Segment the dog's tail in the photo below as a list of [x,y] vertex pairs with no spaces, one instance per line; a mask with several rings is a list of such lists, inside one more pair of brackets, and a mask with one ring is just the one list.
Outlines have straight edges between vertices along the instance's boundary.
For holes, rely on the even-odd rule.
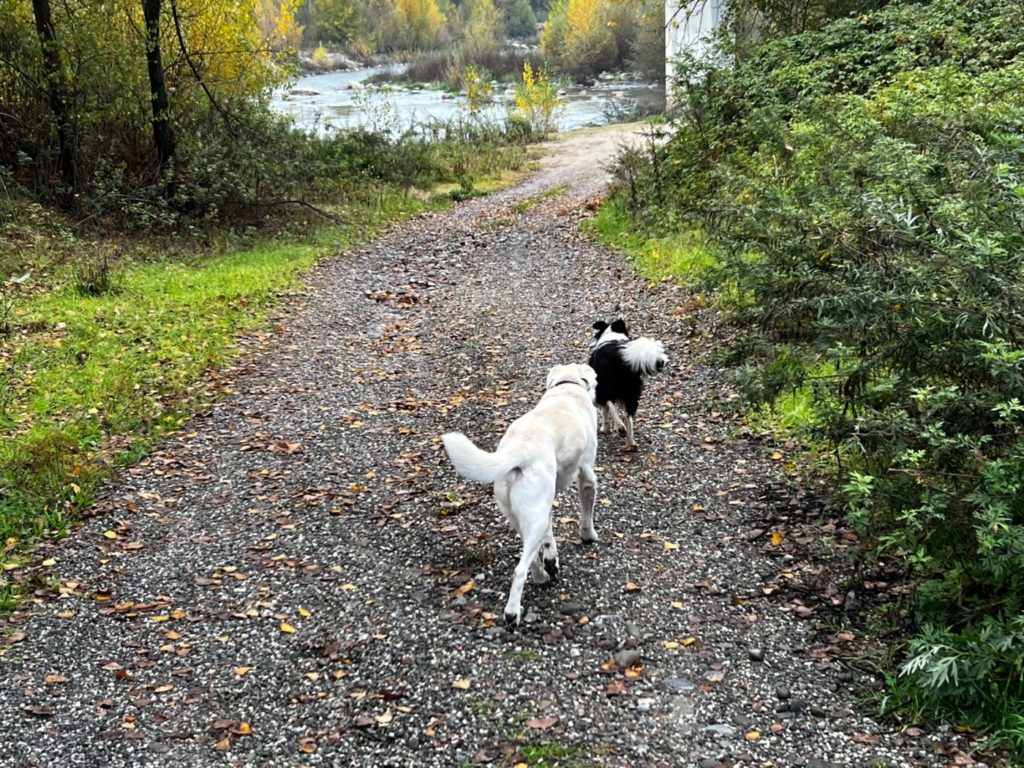
[[445,449],[457,472],[468,480],[484,483],[492,483],[529,461],[529,452],[525,450],[521,452],[497,451],[493,453],[487,452],[477,447],[462,433],[448,433],[441,436]]
[[645,337],[640,337],[627,342],[621,347],[620,354],[624,362],[637,374],[646,375],[661,371],[667,363],[667,357],[662,342]]

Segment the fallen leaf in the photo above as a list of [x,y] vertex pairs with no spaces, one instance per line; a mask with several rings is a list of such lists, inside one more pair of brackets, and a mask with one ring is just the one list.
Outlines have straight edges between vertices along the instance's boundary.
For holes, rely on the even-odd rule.
[[386,711],[386,712],[380,715],[375,715],[374,719],[378,724],[382,725],[386,725],[392,722],[393,716],[390,711]]
[[624,592],[630,593],[639,591],[642,588],[635,583],[630,581],[626,583],[623,589]]
[[755,741],[761,738],[761,734],[757,731],[749,731],[744,734],[744,738],[748,741]]
[[282,622],[280,625],[280,632],[288,634],[296,632],[295,627],[286,622]]
[[471,680],[463,678],[457,680],[453,682],[452,687],[461,690],[468,690],[471,685]]
[[550,728],[558,722],[558,717],[554,716],[548,716],[541,718],[533,718],[525,721],[528,728],[540,730],[546,730]]
[[678,610],[683,610],[684,606],[683,602],[679,601],[674,601],[670,604],[672,608]]
[[227,751],[230,747],[230,738],[226,736],[214,745],[214,749],[218,751]]
[[621,679],[616,679],[611,681],[606,685],[605,690],[607,696],[613,696],[622,695],[625,691],[625,684]]
[[309,610],[299,605],[297,612],[301,617],[305,618],[309,618],[312,614]]
[[235,675],[239,677],[243,676],[254,669],[254,667],[244,666],[235,666],[234,671]]
[[239,725],[234,731],[237,735],[243,736],[250,735],[252,731],[250,723],[243,721]]
[[12,644],[20,642],[26,639],[26,634],[20,631],[14,633],[7,638],[7,642]]
[[462,585],[456,590],[456,594],[460,595],[464,595],[470,591],[475,587],[475,581],[471,579]]
[[643,675],[644,666],[642,662],[636,662],[631,666],[624,670],[624,676],[628,679],[638,679]]
[[58,684],[63,683],[68,681],[68,678],[62,675],[58,674],[48,674],[44,679],[45,684]]
[[679,550],[679,544],[674,542],[666,541],[663,542],[663,547],[665,551]]
[[107,530],[102,534],[105,538],[113,540],[118,538],[118,534],[112,530]]
[[170,684],[166,684],[157,687],[153,689],[155,693],[164,693],[173,690],[174,686]]
[[774,530],[771,535],[771,544],[774,548],[780,546],[784,538],[784,536],[782,532],[778,530]]
[[299,739],[298,746],[299,751],[308,754],[315,753],[317,749],[316,741],[314,737],[303,737]]
[[869,733],[857,733],[852,735],[851,740],[857,743],[874,745],[879,743],[880,739],[877,735]]

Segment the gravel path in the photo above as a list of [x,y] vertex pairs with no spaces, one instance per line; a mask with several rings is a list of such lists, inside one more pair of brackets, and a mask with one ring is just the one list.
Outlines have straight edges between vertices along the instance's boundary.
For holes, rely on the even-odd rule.
[[[721,372],[700,361],[711,337],[679,292],[644,287],[618,256],[581,237],[577,226],[606,181],[601,166],[630,130],[619,128],[565,142],[543,169],[513,189],[405,223],[357,252],[323,263],[252,361],[232,378],[231,395],[113,483],[97,514],[61,544],[42,551],[42,568],[61,593],[7,619],[14,641],[0,658],[0,766],[449,766],[472,765],[683,766],[936,766],[950,764],[950,749],[917,730],[900,734],[855,712],[855,678],[832,658],[853,637],[839,630],[841,597],[815,602],[793,586],[826,577],[795,555],[788,526],[808,521],[809,501],[787,483],[772,447],[733,437]],[[637,333],[662,338],[673,360],[669,371],[651,382],[638,418],[639,453],[623,454],[619,437],[604,439],[599,450],[598,546],[579,543],[573,495],[562,495],[556,515],[562,571],[558,586],[526,588],[524,628],[508,633],[499,617],[520,545],[501,519],[487,489],[457,479],[440,448],[440,433],[459,429],[487,447],[538,398],[550,364],[584,360],[591,322],[623,315]],[[822,535],[841,548],[843,538],[826,523]],[[832,634],[810,629],[835,620]]]

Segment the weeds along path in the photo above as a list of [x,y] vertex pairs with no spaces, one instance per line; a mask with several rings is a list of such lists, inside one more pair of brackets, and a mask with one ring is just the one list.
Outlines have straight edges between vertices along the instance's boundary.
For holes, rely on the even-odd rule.
[[[402,224],[354,253],[340,255],[315,270],[302,305],[282,308],[275,343],[237,375],[232,395],[111,484],[95,515],[52,552],[46,573],[60,591],[8,619],[8,644],[0,662],[0,766],[451,766],[455,765],[732,766],[944,765],[927,737],[894,734],[853,712],[855,678],[831,657],[846,636],[810,632],[836,614],[790,585],[813,582],[826,596],[828,576],[791,554],[789,528],[809,511],[799,489],[787,487],[765,446],[730,438],[721,374],[704,362],[708,337],[679,292],[642,285],[618,256],[585,239],[577,227],[604,183],[603,165],[632,130],[617,128],[562,140],[542,170],[514,189]],[[555,510],[563,576],[554,588],[527,587],[524,628],[508,633],[499,618],[519,548],[485,488],[457,479],[440,448],[439,434],[456,429],[493,448],[505,426],[535,403],[550,364],[585,360],[591,322],[622,315],[637,332],[663,338],[673,360],[669,371],[650,382],[638,421],[639,454],[624,454],[616,436],[599,447],[598,546],[579,543],[574,497],[566,493]]]

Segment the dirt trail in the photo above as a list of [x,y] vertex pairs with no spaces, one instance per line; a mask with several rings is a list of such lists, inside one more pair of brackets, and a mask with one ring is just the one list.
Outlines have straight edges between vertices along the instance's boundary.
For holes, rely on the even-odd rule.
[[[562,140],[541,170],[511,190],[404,223],[369,245],[319,266],[301,303],[281,309],[277,336],[235,377],[233,394],[112,484],[94,516],[51,553],[61,594],[11,618],[22,638],[0,658],[0,766],[462,766],[466,765],[685,766],[944,766],[929,737],[899,735],[855,712],[854,676],[832,660],[836,637],[820,638],[798,614],[827,617],[827,607],[808,606],[793,585],[825,576],[805,573],[786,542],[776,547],[764,530],[808,519],[811,503],[782,479],[766,447],[729,436],[735,425],[715,400],[727,395],[720,372],[701,362],[709,337],[680,294],[665,286],[651,291],[617,256],[582,237],[577,226],[607,178],[602,168],[633,129],[620,127]],[[584,360],[590,324],[622,315],[637,332],[663,339],[673,359],[669,371],[652,380],[638,419],[639,454],[623,454],[615,436],[600,445],[597,546],[579,543],[573,497],[564,495],[555,511],[562,569],[558,587],[526,589],[524,628],[508,633],[499,618],[518,548],[486,489],[457,479],[440,449],[439,434],[455,428],[492,447],[507,423],[532,405],[551,363]]]

